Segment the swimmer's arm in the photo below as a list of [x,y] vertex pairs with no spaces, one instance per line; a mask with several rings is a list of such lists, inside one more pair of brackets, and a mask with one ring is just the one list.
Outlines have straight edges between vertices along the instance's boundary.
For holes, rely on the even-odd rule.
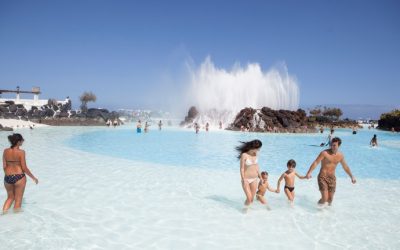
[[324,152],[326,151],[322,151],[316,159],[311,165],[306,175],[307,180],[308,179],[311,178],[311,174],[314,169],[315,169],[325,156],[324,157]]
[[286,173],[282,174],[280,178],[278,180],[276,192],[279,193],[280,191],[280,184],[283,179],[285,175],[285,174]]
[[3,169],[7,168],[6,167],[5,153],[5,149],[3,152]]
[[261,181],[262,179],[261,172],[260,174],[258,163],[257,165],[257,171],[259,180]]
[[267,187],[267,189],[272,192],[276,192],[277,194],[277,189],[273,189],[269,184],[268,182]]
[[299,179],[306,179],[306,176],[300,176],[296,171],[295,174]]
[[245,158],[243,154],[242,155],[240,159],[240,170],[241,180],[243,183],[244,179],[244,172]]
[[26,164],[25,151],[22,150],[21,159],[20,158],[21,165],[23,172],[27,174],[36,184],[38,183],[38,179],[33,175],[29,169]]
[[344,156],[340,162],[344,170],[349,176],[350,177],[353,184],[357,183],[356,182],[356,179],[355,178],[352,174],[350,169],[345,160],[344,158]]

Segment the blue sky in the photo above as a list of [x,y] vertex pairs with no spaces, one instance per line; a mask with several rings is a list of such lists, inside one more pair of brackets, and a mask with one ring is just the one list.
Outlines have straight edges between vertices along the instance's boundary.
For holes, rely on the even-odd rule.
[[114,108],[162,108],[170,93],[178,93],[186,84],[182,79],[183,65],[187,60],[199,66],[209,54],[217,67],[229,69],[238,61],[243,65],[256,61],[265,70],[279,63],[285,62],[291,75],[297,78],[300,88],[300,106],[307,106],[321,104],[367,104],[400,107],[400,1],[98,1],[0,1],[0,88],[13,89],[18,85],[23,89],[29,89],[33,86],[40,86],[43,92],[41,97],[63,99],[68,94],[76,104],[79,95],[86,90],[92,90],[99,98],[95,106]]

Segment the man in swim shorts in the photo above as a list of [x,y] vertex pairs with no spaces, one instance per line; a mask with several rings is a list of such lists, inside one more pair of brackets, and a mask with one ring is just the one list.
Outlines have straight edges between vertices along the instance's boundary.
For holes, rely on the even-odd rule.
[[339,147],[341,144],[341,139],[337,137],[334,137],[331,142],[330,149],[325,150],[320,153],[315,161],[311,165],[306,175],[306,177],[310,180],[312,171],[321,163],[321,168],[318,177],[318,183],[319,189],[321,193],[321,198],[318,202],[318,204],[322,205],[326,203],[331,204],[333,200],[334,194],[336,190],[336,180],[335,171],[338,164],[340,162],[344,170],[349,176],[353,184],[356,184],[356,179],[352,174],[350,169],[346,162],[342,153],[338,151]]

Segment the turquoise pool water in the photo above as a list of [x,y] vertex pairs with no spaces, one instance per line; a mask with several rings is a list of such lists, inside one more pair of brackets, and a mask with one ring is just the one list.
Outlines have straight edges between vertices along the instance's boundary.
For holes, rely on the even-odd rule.
[[[136,134],[132,124],[118,128],[80,127],[52,127],[29,130],[17,130],[26,138],[22,148],[26,151],[28,167],[39,178],[39,184],[35,186],[29,178],[23,201],[23,212],[0,215],[0,249],[178,249],[218,250],[223,249],[381,249],[400,249],[399,233],[400,205],[398,194],[400,189],[399,170],[399,134],[364,130],[353,136],[349,130],[340,130],[336,133],[345,141],[342,149],[358,181],[354,186],[340,167],[337,172],[339,176],[333,206],[321,209],[316,204],[320,196],[315,176],[310,180],[296,180],[296,197],[294,206],[290,206],[285,195],[267,192],[265,196],[271,209],[270,211],[256,201],[245,215],[242,211],[245,197],[240,183],[239,168],[234,148],[240,140],[262,139],[264,145],[260,153],[261,168],[271,172],[269,179],[271,185],[275,186],[288,158],[297,159],[299,172],[304,173],[321,149],[318,145],[327,135],[256,134],[221,131],[202,132],[197,135],[192,130],[170,129],[161,131],[152,130],[147,134]],[[368,145],[373,133],[377,133],[380,147],[372,150]],[[9,146],[5,131],[0,138],[0,146],[4,148]],[[0,202],[6,200],[6,193],[3,187],[0,191]]]
[[[216,130],[209,132],[202,131],[196,135],[192,130],[170,129],[165,129],[161,131],[155,130],[145,133],[137,134],[133,128],[128,127],[123,129],[107,129],[84,133],[71,138],[65,143],[74,148],[93,153],[144,162],[176,166],[188,168],[198,168],[226,170],[238,170],[237,154],[234,149],[238,142],[259,139],[264,143],[259,156],[260,168],[274,174],[279,174],[285,170],[286,162],[293,157],[297,163],[297,168],[300,173],[305,173],[310,165],[324,147],[319,147],[320,143],[325,141],[329,131],[325,130],[324,134],[280,134],[248,133]],[[345,158],[355,176],[365,178],[392,179],[400,179],[400,134],[396,134],[374,130],[362,129],[354,136],[349,129],[338,129],[334,134],[343,140],[340,150],[345,154]],[[377,133],[379,147],[373,148],[368,145],[373,135]],[[337,176],[344,176],[345,172],[339,167]]]

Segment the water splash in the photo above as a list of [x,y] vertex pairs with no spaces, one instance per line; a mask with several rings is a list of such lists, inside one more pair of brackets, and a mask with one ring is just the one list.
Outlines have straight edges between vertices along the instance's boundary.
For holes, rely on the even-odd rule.
[[226,124],[232,122],[234,116],[237,112],[246,107],[250,107],[258,109],[265,106],[274,109],[279,109],[296,110],[299,105],[299,88],[296,79],[288,73],[287,67],[283,64],[277,67],[273,67],[267,71],[263,71],[258,63],[252,63],[243,68],[237,64],[229,71],[216,67],[208,56],[198,69],[191,70],[191,86],[189,92],[190,103],[199,109],[201,115],[198,119],[202,122],[209,120],[214,124],[218,123],[215,119],[215,114],[212,119],[207,113],[214,112],[216,110],[220,111],[224,114],[222,118]]

